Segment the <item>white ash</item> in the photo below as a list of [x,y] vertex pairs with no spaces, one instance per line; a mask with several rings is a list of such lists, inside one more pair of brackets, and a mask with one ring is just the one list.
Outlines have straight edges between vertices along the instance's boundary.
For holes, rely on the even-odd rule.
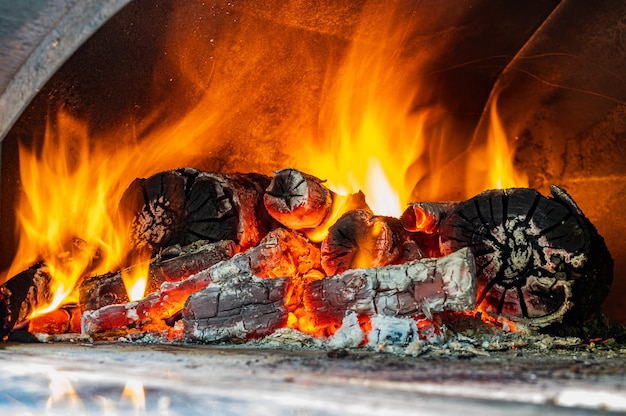
[[365,333],[361,328],[356,313],[353,312],[346,315],[342,321],[342,325],[328,341],[327,345],[331,348],[335,349],[346,348],[357,348],[362,343],[365,338]]

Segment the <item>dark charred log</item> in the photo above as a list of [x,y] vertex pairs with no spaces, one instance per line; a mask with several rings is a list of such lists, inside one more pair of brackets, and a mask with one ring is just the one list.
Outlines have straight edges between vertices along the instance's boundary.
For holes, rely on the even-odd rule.
[[612,281],[612,260],[603,239],[567,193],[557,186],[551,186],[552,198],[548,198],[531,189],[490,190],[458,205],[443,223],[440,229],[442,248],[447,254],[466,246],[471,249],[476,259],[478,280],[478,303],[483,311],[495,317],[500,316],[538,328],[562,324],[579,324],[599,313]]
[[424,316],[431,318],[433,313],[445,311],[469,311],[475,307],[476,281],[473,255],[469,249],[462,249],[448,256],[436,259],[422,259],[403,264],[374,268],[348,270],[341,274],[309,283],[306,287],[304,300],[306,309],[314,314],[317,325],[339,324],[349,311],[364,316]]
[[189,168],[162,172],[145,179],[136,179],[125,192],[120,203],[120,210],[123,218],[132,218],[130,229],[132,245],[136,251],[148,251],[155,256],[160,249],[177,244],[185,245],[198,240],[216,241],[232,240],[245,249],[257,244],[277,224],[266,211],[262,201],[264,192],[270,182],[270,177],[258,174],[236,174],[208,173]]
[[403,228],[399,219],[390,217],[376,216],[365,210],[353,210],[344,214],[329,230],[328,235],[321,245],[322,265],[327,275],[333,275],[341,273],[349,269],[363,267],[375,267],[405,262],[425,257],[425,255],[411,235]]
[[284,303],[289,279],[284,278],[262,279],[251,274],[244,274],[236,276],[222,283],[215,283],[191,295],[188,299],[183,310],[184,335],[186,340],[203,342],[213,342],[225,340],[241,340],[268,335],[286,324],[288,315],[287,309]]
[[0,339],[5,340],[13,327],[25,321],[32,312],[39,307],[46,305],[52,301],[52,294],[50,290],[50,276],[47,272],[43,263],[39,263],[16,275],[0,286]]
[[[151,261],[148,272],[148,279],[145,296],[158,290],[163,282],[174,282],[183,280],[193,274],[206,269],[221,261],[232,257],[237,251],[235,244],[231,241],[222,241],[214,243],[207,243],[203,241],[197,241],[185,247],[176,246],[170,247]],[[124,285],[121,271],[100,276],[91,276],[84,279],[79,286],[79,302],[83,311],[100,309],[102,307],[114,304],[121,304],[129,302],[127,291]],[[124,272],[132,275],[134,270],[143,266],[132,266]]]

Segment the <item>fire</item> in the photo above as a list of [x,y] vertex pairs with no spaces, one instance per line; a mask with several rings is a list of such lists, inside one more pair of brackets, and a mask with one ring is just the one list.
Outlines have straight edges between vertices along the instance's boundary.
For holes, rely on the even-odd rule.
[[[128,267],[129,242],[125,226],[129,219],[119,217],[117,203],[132,179],[183,166],[197,166],[228,170],[252,170],[268,173],[287,162],[324,180],[339,195],[323,227],[306,233],[311,240],[321,242],[329,226],[351,206],[348,194],[363,191],[370,209],[376,214],[399,217],[407,203],[411,201],[417,183],[426,177],[434,161],[446,158],[432,156],[433,150],[444,148],[445,110],[430,102],[428,89],[416,76],[423,71],[428,52],[404,56],[411,32],[420,24],[416,17],[387,7],[374,9],[366,5],[359,25],[340,65],[327,68],[318,103],[305,88],[296,89],[288,71],[281,72],[273,61],[266,62],[281,46],[281,36],[264,39],[249,21],[246,25],[235,23],[233,32],[207,42],[196,35],[196,27],[184,17],[176,16],[168,27],[171,33],[165,49],[167,58],[155,69],[155,89],[169,82],[190,87],[194,102],[177,103],[172,96],[143,120],[129,120],[104,132],[93,133],[87,121],[79,119],[62,108],[50,120],[40,147],[20,146],[20,170],[23,195],[17,208],[18,251],[6,277],[10,277],[43,259],[53,280],[54,301],[32,315],[43,314],[70,300],[77,283],[86,275],[102,274]],[[490,109],[491,123],[487,146],[477,152],[468,177],[489,178],[479,184],[472,184],[470,196],[486,188],[524,186],[525,181],[513,171],[513,152],[496,111],[495,98]],[[283,88],[295,96],[277,123],[267,102],[275,97],[262,94]],[[122,273],[131,301],[144,297],[147,273],[145,269],[133,275]],[[309,320],[306,311],[293,310],[288,323],[311,333],[319,330]],[[289,38],[290,45],[283,53],[302,50],[313,53],[301,40]],[[301,111],[295,104],[316,101],[313,111]],[[160,79],[158,74],[179,74],[177,78]],[[255,134],[266,138],[258,145]],[[131,261],[147,264],[146,257]],[[215,67],[221,57],[225,68]],[[248,122],[248,131],[239,127]]]
[[146,407],[146,403],[144,387],[142,382],[133,380],[128,380],[122,392],[121,401],[129,401],[132,407],[136,414],[145,414]]
[[487,134],[485,146],[474,149],[470,155],[470,164],[468,168],[468,192],[470,196],[487,189],[501,189],[517,187],[528,187],[528,177],[526,173],[515,169],[514,161],[515,149],[507,135],[497,111],[497,95],[491,101],[489,112],[489,128]]
[[149,267],[150,263],[146,261],[137,263],[133,268],[128,268],[121,271],[122,278],[130,301],[136,301],[141,299],[144,297],[147,285],[148,279]]
[[371,16],[364,12],[364,17],[353,42],[339,70],[330,71],[318,123],[319,133],[310,137],[306,152],[309,160],[301,160],[306,170],[319,177],[327,180],[332,190],[345,189],[351,193],[363,191],[373,212],[379,215],[399,216],[409,199],[416,179],[408,176],[409,169],[424,150],[424,139],[421,134],[428,117],[429,111],[413,112],[414,99],[419,92],[416,87],[410,85],[416,81],[411,75],[419,62],[404,63],[400,53],[407,41],[406,30],[414,21],[399,23],[392,7],[383,12],[380,32],[375,31],[385,42],[370,39],[372,28]]

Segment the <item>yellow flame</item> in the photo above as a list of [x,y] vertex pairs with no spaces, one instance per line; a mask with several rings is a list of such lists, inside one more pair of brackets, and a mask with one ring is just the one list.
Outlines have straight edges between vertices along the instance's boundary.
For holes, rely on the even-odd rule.
[[121,400],[128,400],[131,404],[132,408],[138,413],[141,414],[145,413],[146,405],[145,393],[143,383],[139,381],[133,380],[128,380],[122,393]]
[[468,167],[467,184],[469,197],[486,189],[501,189],[528,186],[528,177],[526,173],[515,168],[515,149],[507,135],[497,110],[497,97],[493,97],[489,110],[489,126],[486,139],[486,145],[472,150]]
[[[429,110],[413,112],[414,99],[419,92],[413,74],[419,62],[404,63],[400,53],[407,40],[406,34],[407,24],[399,24],[392,6],[370,16],[366,13],[339,71],[330,71],[319,120],[319,133],[311,137],[305,153],[310,159],[301,161],[311,173],[328,181],[329,186],[335,191],[340,185],[352,193],[362,190],[365,194],[368,204],[376,214],[399,216],[404,206],[409,200],[416,178],[406,177],[410,167],[424,150],[424,142],[421,135]],[[375,31],[369,19],[373,16],[382,17]],[[373,30],[380,39],[370,39],[368,34]]]
[[80,398],[74,389],[72,384],[66,375],[53,369],[48,369],[46,372],[50,380],[49,386],[50,390],[50,395],[46,403],[46,410],[48,411],[52,410],[55,405],[61,405],[65,408],[70,408],[80,412],[80,410],[84,407]]
[[147,278],[145,274],[139,273],[134,274],[136,275],[122,273],[122,277],[127,291],[128,297],[130,301],[135,301],[140,300],[144,297],[147,285]]

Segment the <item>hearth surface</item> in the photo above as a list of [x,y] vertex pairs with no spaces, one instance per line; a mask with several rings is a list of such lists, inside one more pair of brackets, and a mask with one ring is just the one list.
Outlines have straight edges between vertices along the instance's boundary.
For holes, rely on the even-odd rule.
[[[470,415],[592,414],[626,411],[626,349],[614,348],[610,350],[585,349],[538,351],[510,350],[474,355],[424,356],[416,357],[352,350],[341,355],[320,350],[263,349],[237,346],[188,346],[124,343],[73,343],[27,344],[8,343],[0,345],[0,413],[13,415],[50,414],[70,414],[249,415],[326,415],[461,414]],[[129,384],[144,386],[145,409],[135,408],[120,398],[122,391]],[[78,395],[74,402],[68,398],[67,385]],[[54,393],[62,399],[53,402]]]

